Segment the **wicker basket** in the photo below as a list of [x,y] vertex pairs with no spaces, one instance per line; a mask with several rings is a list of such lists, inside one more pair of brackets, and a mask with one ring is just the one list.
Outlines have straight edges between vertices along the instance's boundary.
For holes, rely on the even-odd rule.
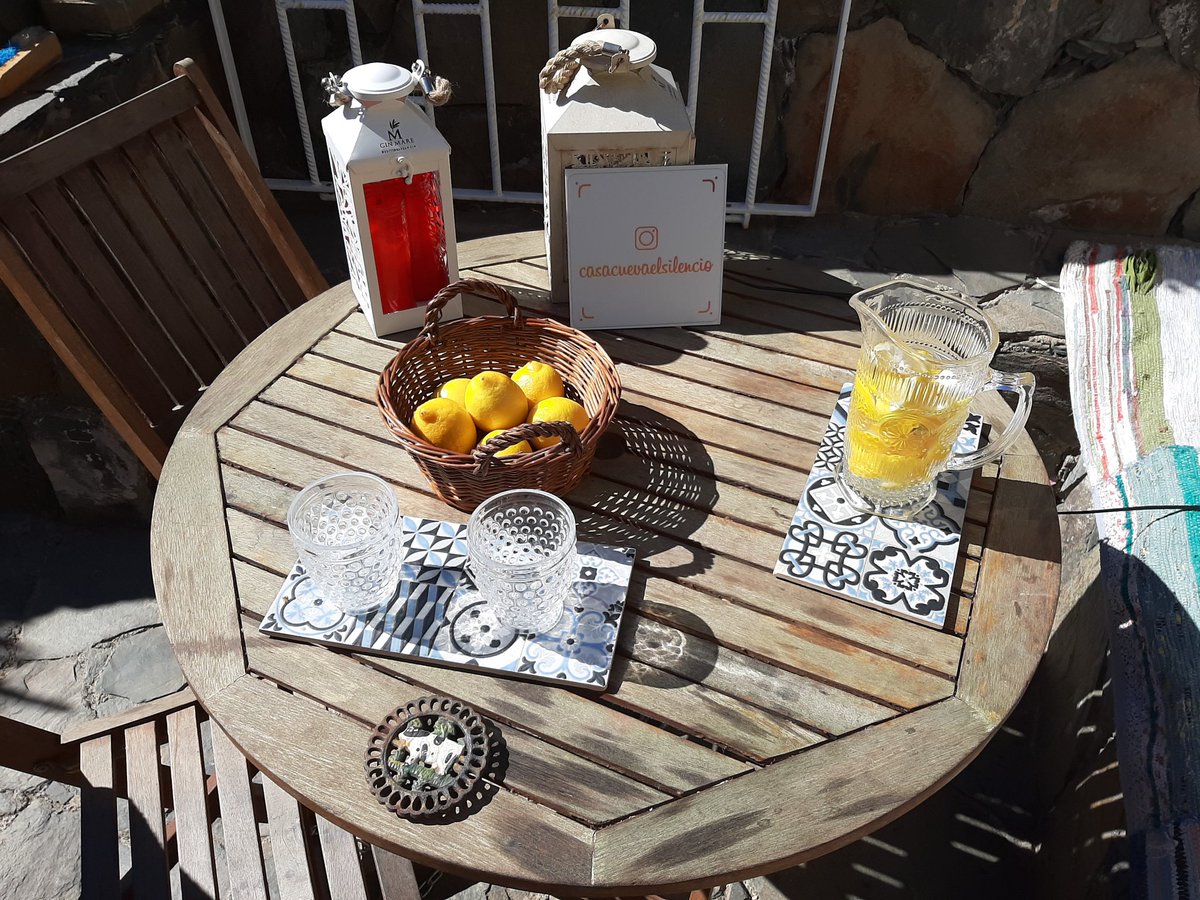
[[[620,400],[621,386],[616,368],[602,348],[585,334],[553,320],[526,318],[511,294],[498,284],[478,279],[463,279],[444,288],[428,302],[425,326],[416,338],[406,344],[381,373],[376,400],[387,425],[444,501],[468,513],[494,493],[517,488],[534,488],[560,495],[572,490],[589,471],[599,439],[611,422]],[[414,410],[449,379],[474,375],[486,369],[510,373],[532,359],[552,364],[562,377],[568,396],[582,404],[591,420],[580,435],[567,423],[524,424],[508,430],[467,455],[434,447],[415,434],[409,426]],[[482,316],[440,325],[442,307],[459,292],[494,298],[504,305],[508,315]],[[559,436],[563,440],[548,448],[506,457],[495,457],[495,452],[534,436]]]

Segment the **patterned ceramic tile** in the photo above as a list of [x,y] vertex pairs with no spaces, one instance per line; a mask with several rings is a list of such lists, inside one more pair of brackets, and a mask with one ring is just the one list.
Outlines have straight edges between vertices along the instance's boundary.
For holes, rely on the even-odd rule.
[[[775,576],[813,587],[939,627],[944,625],[972,473],[968,471],[943,473],[936,498],[912,523],[890,520],[859,512],[848,503],[833,477],[842,457],[851,384],[846,384],[842,390],[774,569]],[[978,446],[983,420],[972,414],[955,445],[956,452],[972,451]]]
[[376,611],[358,616],[346,615],[325,605],[299,562],[294,566],[259,629],[270,636],[312,641],[346,649],[451,666],[486,669],[510,676],[604,690],[607,684],[634,556],[632,551],[581,542],[578,546],[580,572],[558,625],[547,633],[519,632],[500,624],[463,571],[467,553],[464,526],[433,520],[404,517],[402,524],[403,569],[394,599]]

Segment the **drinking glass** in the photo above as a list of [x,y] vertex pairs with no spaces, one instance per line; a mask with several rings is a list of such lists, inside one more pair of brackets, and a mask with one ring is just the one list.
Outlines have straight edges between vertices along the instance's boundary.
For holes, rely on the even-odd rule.
[[577,568],[575,517],[563,501],[548,493],[536,490],[511,490],[494,495],[478,506],[470,518],[467,529],[468,557],[467,570],[480,594],[503,624],[521,631],[545,632],[556,624],[562,616],[564,599],[574,582]]
[[288,511],[288,527],[301,563],[315,584],[323,601],[348,614],[357,614],[373,610],[391,598],[398,585],[402,561],[400,549],[399,511],[393,492],[386,482],[369,473],[353,472],[330,475],[307,486],[295,497]]
[[[995,326],[970,299],[940,286],[902,277],[856,295],[849,301],[861,319],[863,340],[846,426],[845,449],[837,480],[852,505],[865,511],[898,519],[911,519],[935,497],[940,472],[978,467],[999,457],[1019,436],[1029,415],[1035,383],[1032,373],[1000,373],[988,367],[1000,339]],[[972,399],[989,389],[1016,394],[1016,411],[1002,434],[977,451],[954,453],[955,443],[965,423]]]

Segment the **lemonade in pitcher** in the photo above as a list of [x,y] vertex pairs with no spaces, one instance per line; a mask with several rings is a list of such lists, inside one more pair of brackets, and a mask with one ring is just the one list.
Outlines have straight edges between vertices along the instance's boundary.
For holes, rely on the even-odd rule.
[[[956,385],[938,377],[941,365],[929,350],[917,350],[909,360],[888,343],[881,343],[863,354],[868,365],[859,367],[849,409],[847,428],[847,467],[852,478],[870,491],[892,495],[904,495],[914,490],[919,493],[945,466],[956,439],[965,422],[973,392],[965,395]],[[928,363],[924,371],[911,364]]]
[[[912,518],[935,497],[938,474],[943,471],[973,468],[998,457],[1019,435],[1028,416],[1034,385],[1031,373],[998,373],[988,366],[999,342],[995,327],[971,300],[942,287],[906,278],[891,281],[850,298],[859,315],[864,338],[848,413],[843,461],[836,477],[851,505],[875,514],[904,519]],[[954,453],[955,442],[966,421],[972,399],[986,389],[1017,393],[1017,411],[1002,434],[982,449],[969,453]]]

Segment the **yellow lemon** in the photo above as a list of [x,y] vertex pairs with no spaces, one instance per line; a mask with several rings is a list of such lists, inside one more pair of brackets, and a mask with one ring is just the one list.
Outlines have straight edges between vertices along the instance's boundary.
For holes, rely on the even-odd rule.
[[469,378],[455,378],[445,383],[438,391],[437,397],[450,399],[454,401],[465,408],[465,395],[466,389],[470,382]]
[[512,379],[521,389],[531,404],[534,405],[544,399],[564,396],[564,386],[559,374],[553,366],[539,361],[529,361],[512,374]]
[[476,429],[471,417],[459,404],[449,398],[434,398],[420,405],[414,412],[412,422],[412,429],[425,440],[437,447],[459,453],[469,453],[476,441]]
[[480,430],[486,432],[510,428],[524,421],[528,411],[528,401],[519,387],[506,375],[493,371],[484,371],[472,378],[466,389],[464,406]]
[[[527,453],[532,452],[532,448],[527,440],[520,441],[493,454],[498,457],[504,457],[513,456],[522,453]],[[480,440],[478,446],[482,447],[487,441],[496,436],[503,433],[504,429],[497,429],[486,434],[482,440]]]
[[[538,402],[531,412],[528,421],[532,423],[543,422],[569,422],[580,434],[589,423],[590,419],[583,407],[578,403],[565,397],[551,397]],[[560,442],[560,437],[534,437],[533,442],[540,449],[552,446]]]

